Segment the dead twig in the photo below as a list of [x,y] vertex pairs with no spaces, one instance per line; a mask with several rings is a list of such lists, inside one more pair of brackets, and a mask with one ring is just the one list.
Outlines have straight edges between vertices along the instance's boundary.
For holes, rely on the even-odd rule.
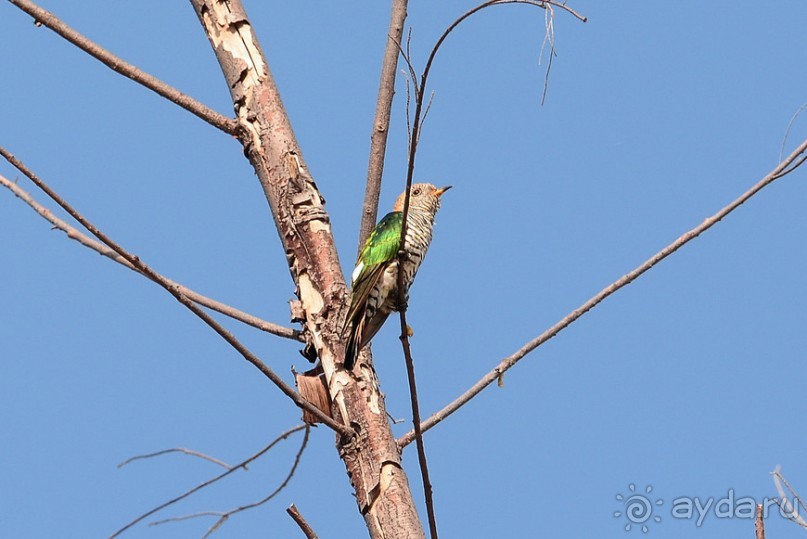
[[69,26],[53,14],[28,0],[8,0],[14,5],[34,18],[36,23],[48,27],[69,42],[114,70],[132,80],[185,109],[217,128],[231,135],[237,134],[238,125],[236,121],[217,112],[157,78],[116,56]]
[[308,442],[310,430],[310,425],[306,425],[304,437],[290,470],[283,482],[271,493],[259,501],[244,505],[225,512],[215,511],[204,511],[182,516],[165,519],[151,523],[152,526],[159,525],[171,522],[176,522],[204,516],[216,516],[220,518],[210,527],[203,537],[205,539],[214,533],[232,516],[237,513],[260,506],[270,500],[286,487],[295,473]]
[[152,453],[133,456],[118,464],[116,468],[121,468],[134,461],[153,458],[167,454],[177,452],[187,455],[197,457],[208,461],[230,470],[233,467],[220,460],[205,454],[189,449],[179,447],[181,448],[172,448],[158,451]]
[[781,161],[784,155],[786,144],[791,131],[793,126],[798,118],[807,108],[807,103],[804,103],[793,115],[789,121],[785,131],[780,149],[779,156],[779,160]]
[[[146,276],[123,257],[109,247],[91,238],[55,215],[50,210],[39,203],[16,183],[0,175],[0,184],[10,190],[15,196],[23,201],[38,214],[53,225],[53,228],[64,232],[68,237],[110,259],[140,274]],[[300,331],[275,324],[203,295],[172,280],[165,278],[165,280],[193,301],[236,320],[266,332],[282,337],[303,342],[303,338]]]
[[111,535],[108,539],[113,539],[140,522],[154,514],[188,497],[198,491],[226,477],[239,469],[247,469],[247,465],[259,458],[274,447],[278,443],[287,438],[292,434],[306,428],[306,438],[310,429],[309,425],[301,424],[290,429],[281,434],[262,449],[256,453],[225,472],[213,478],[202,483],[180,495],[164,503],[141,515]]
[[[409,339],[409,330],[406,320],[406,309],[401,309],[400,313],[401,329],[401,340],[406,363],[415,436],[417,443],[418,460],[423,486],[431,539],[438,539],[437,528],[433,497],[433,489],[430,480],[424,443],[420,429],[421,423],[414,366]],[[403,281],[402,276],[403,272],[399,270],[399,288]]]
[[[781,473],[781,467],[778,465],[772,473],[779,497],[776,502],[782,516],[806,529],[807,527],[807,521],[799,513],[799,509],[795,506],[796,502],[802,511],[807,511],[807,508],[797,493],[784,477]],[[785,487],[793,498],[793,503],[789,500],[785,491]]]
[[308,523],[300,513],[296,506],[293,504],[288,507],[286,511],[291,517],[298,525],[305,535],[307,539],[318,539],[318,537],[314,531]]

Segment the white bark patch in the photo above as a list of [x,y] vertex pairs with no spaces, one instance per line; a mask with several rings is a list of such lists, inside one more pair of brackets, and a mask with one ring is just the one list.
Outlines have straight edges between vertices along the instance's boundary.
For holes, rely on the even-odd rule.
[[[390,486],[393,483],[395,475],[398,471],[398,466],[389,462],[384,462],[381,468],[379,479],[380,492],[385,492]],[[378,498],[382,497],[379,494]]]
[[319,220],[313,220],[309,222],[310,230],[314,233],[320,232],[322,231],[330,233],[330,228],[329,224],[323,221]]
[[371,412],[377,415],[381,413],[381,410],[379,405],[379,401],[380,391],[371,391],[367,403],[369,408]]
[[[336,405],[342,418],[346,418],[350,417],[342,388],[346,387],[350,382],[350,376],[344,371],[336,371],[333,367],[335,361],[328,362],[331,366],[331,368],[326,367],[326,362],[322,361],[323,368],[326,372],[326,379],[329,380],[329,390],[333,401]],[[330,375],[327,374],[330,370]]]
[[300,298],[308,315],[309,320],[312,319],[311,314],[318,314],[324,306],[324,301],[321,295],[316,289],[307,273],[301,273],[299,276],[299,284]]
[[212,33],[213,43],[216,48],[220,45],[234,57],[243,61],[250,72],[242,76],[242,83],[247,87],[260,82],[265,76],[266,72],[262,56],[255,42],[251,26],[246,20],[236,20],[233,16],[226,1],[217,1],[212,5],[217,18],[222,24],[216,25],[209,23],[207,13],[205,17],[205,25],[209,28],[216,27],[217,31]]
[[[239,106],[237,111],[239,124],[245,128],[249,132],[253,147],[257,152],[262,152],[262,144],[259,130],[254,121],[250,120],[249,115],[250,106]],[[248,98],[252,95],[250,94],[246,94]]]

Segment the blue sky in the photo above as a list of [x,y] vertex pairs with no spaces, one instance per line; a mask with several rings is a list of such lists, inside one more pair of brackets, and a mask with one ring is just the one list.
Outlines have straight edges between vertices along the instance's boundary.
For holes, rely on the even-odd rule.
[[[445,196],[431,250],[412,291],[409,317],[423,413],[435,412],[534,336],[744,191],[776,165],[788,121],[807,100],[805,3],[793,0],[769,8],[753,2],[578,2],[570,5],[591,19],[585,25],[560,12],[555,19],[556,49],[546,103],[540,107],[545,65],[538,60],[544,33],[543,11],[517,6],[497,7],[467,22],[445,45],[430,78],[436,96],[422,138],[415,178],[456,187]],[[637,492],[660,501],[648,537],[751,537],[753,521],[707,515],[700,526],[670,514],[674,498],[774,497],[770,473],[778,463],[796,488],[807,491],[802,399],[805,371],[805,169],[775,183],[709,231],[534,352],[506,375],[504,388],[490,388],[425,437],[442,537],[578,536],[619,537],[643,535],[637,525],[628,533],[617,496]],[[131,455],[182,445],[236,463],[300,420],[298,412],[267,380],[165,292],[138,276],[68,240],[7,192],[0,194],[0,432],[2,529],[10,537],[105,537],[130,519],[219,472],[212,464],[174,455],[115,468]],[[0,6],[0,24],[7,46],[0,48],[0,141],[105,231],[162,273],[199,291],[270,320],[285,324],[294,289],[263,194],[237,143],[181,109],[110,71],[6,3]],[[389,18],[386,2],[246,2],[311,170],[325,196],[344,269],[352,269],[381,56]],[[68,23],[128,60],[227,115],[233,110],[219,68],[189,3],[152,1],[127,4],[89,0],[79,3],[42,2]],[[367,536],[331,433],[315,428],[294,481],[273,502],[229,520],[216,537],[302,537],[284,510],[294,502],[323,538]],[[233,507],[262,498],[283,479],[301,440],[298,434],[245,471],[165,513],[165,517]],[[376,364],[391,414],[406,421],[395,432],[411,428],[405,370],[394,323],[373,340]],[[442,29],[473,4],[462,1],[411,5],[413,63],[419,68]],[[290,382],[290,367],[307,368],[294,343],[227,321],[228,327]],[[403,84],[399,79],[382,200],[383,212],[403,188],[406,159]],[[134,528],[127,537],[201,537],[212,519]],[[800,537],[803,530],[775,515],[767,521],[769,537]],[[404,453],[414,491],[422,499],[413,446]],[[786,148],[792,149],[807,136],[807,118],[794,123]],[[13,179],[18,173],[3,162],[0,173]]]

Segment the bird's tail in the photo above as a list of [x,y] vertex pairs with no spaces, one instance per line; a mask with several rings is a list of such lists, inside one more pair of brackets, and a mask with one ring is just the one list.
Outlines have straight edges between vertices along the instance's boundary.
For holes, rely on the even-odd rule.
[[364,317],[363,316],[357,320],[354,320],[352,324],[346,341],[345,348],[344,366],[348,370],[352,370],[354,366],[360,350],[361,334],[363,333],[364,321]]

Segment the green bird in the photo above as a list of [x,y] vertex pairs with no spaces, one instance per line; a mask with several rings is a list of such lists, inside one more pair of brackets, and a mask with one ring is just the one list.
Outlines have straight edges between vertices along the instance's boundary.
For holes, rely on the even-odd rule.
[[[366,346],[384,323],[391,312],[400,310],[398,287],[399,254],[405,192],[398,197],[393,209],[376,226],[367,239],[359,255],[356,266],[352,274],[352,296],[342,335],[350,328],[346,342],[344,366],[351,371],[360,350]],[[440,188],[428,183],[418,183],[411,186],[404,251],[407,255],[403,263],[405,289],[404,302],[408,301],[408,291],[431,242],[435,217],[440,206],[442,194],[452,186]]]

